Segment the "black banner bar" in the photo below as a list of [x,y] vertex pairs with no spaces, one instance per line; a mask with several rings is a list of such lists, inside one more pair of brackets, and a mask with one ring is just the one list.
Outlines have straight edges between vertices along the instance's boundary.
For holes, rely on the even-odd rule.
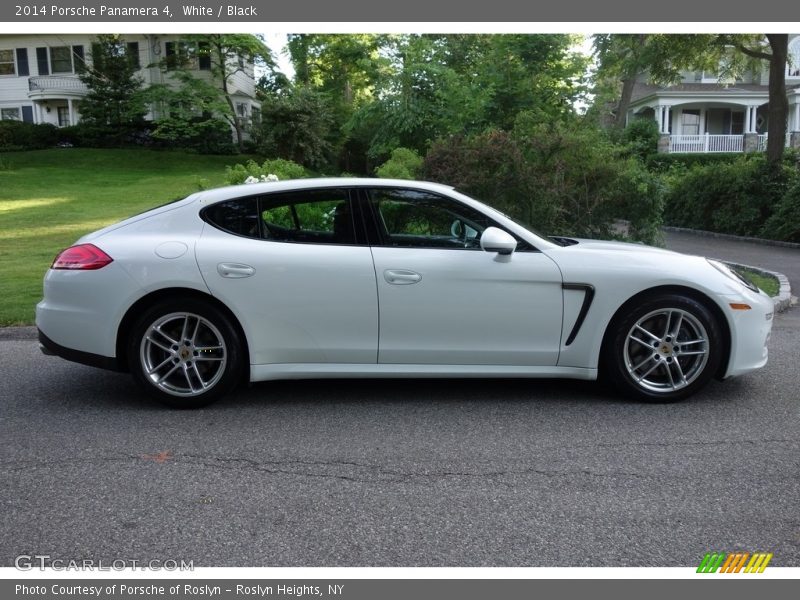
[[719,2],[688,0],[673,0],[668,4],[656,4],[633,0],[565,2],[521,2],[517,0],[495,0],[489,3],[463,0],[406,0],[402,2],[376,2],[372,0],[306,0],[302,2],[287,2],[272,0],[194,0],[57,0],[24,2],[18,1],[0,5],[0,23],[134,22],[148,23],[193,22],[199,23],[232,22],[274,23],[279,22],[439,22],[443,23],[596,22],[616,22],[741,23],[751,27],[754,21],[789,23],[800,21],[800,4],[778,0],[760,0],[755,10],[753,3],[742,0],[728,0],[721,11]]

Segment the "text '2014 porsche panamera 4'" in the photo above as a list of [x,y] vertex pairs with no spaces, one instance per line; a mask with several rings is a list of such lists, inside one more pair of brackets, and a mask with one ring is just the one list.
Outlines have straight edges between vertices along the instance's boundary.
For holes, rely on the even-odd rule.
[[58,255],[44,279],[44,297],[37,307],[36,321],[43,351],[82,363],[130,372],[142,388],[163,402],[178,407],[200,407],[224,395],[243,381],[300,378],[383,377],[559,377],[593,380],[603,373],[623,393],[642,400],[671,401],[688,397],[714,377],[726,379],[764,366],[774,307],[770,299],[723,263],[635,244],[543,238],[495,210],[444,185],[396,180],[336,178],[299,180],[235,186],[200,192],[89,234]]

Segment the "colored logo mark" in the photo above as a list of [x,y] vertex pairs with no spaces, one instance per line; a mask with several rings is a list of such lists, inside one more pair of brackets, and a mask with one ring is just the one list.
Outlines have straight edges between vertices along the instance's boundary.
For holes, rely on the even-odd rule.
[[746,573],[763,573],[773,556],[773,553],[755,553],[751,554],[747,552],[727,553],[721,553],[713,552],[711,553],[706,553],[696,572],[699,573],[737,573],[741,572]]

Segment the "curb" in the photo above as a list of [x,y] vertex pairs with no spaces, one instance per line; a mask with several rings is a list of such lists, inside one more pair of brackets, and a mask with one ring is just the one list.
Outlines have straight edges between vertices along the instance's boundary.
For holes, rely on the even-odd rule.
[[783,273],[767,270],[762,268],[729,261],[720,261],[734,266],[743,268],[776,278],[779,282],[780,287],[778,295],[772,298],[776,312],[783,312],[793,304],[793,297],[791,293],[791,287],[788,279]]
[[740,236],[695,229],[669,226],[663,226],[661,230],[669,232],[684,233],[694,234],[700,237],[708,237],[759,244],[764,245],[789,248],[796,249],[800,249],[800,243],[788,242],[755,237]]

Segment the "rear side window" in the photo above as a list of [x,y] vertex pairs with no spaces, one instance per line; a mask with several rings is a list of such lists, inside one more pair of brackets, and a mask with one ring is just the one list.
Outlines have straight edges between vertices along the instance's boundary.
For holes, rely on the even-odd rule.
[[222,202],[211,206],[205,210],[203,216],[211,224],[224,231],[238,235],[256,238],[260,237],[258,210],[258,198],[252,196],[251,198],[237,199]]
[[350,197],[347,189],[321,189],[228,200],[208,207],[202,215],[205,220],[219,229],[240,236],[283,242],[351,245],[357,243],[355,223]]

